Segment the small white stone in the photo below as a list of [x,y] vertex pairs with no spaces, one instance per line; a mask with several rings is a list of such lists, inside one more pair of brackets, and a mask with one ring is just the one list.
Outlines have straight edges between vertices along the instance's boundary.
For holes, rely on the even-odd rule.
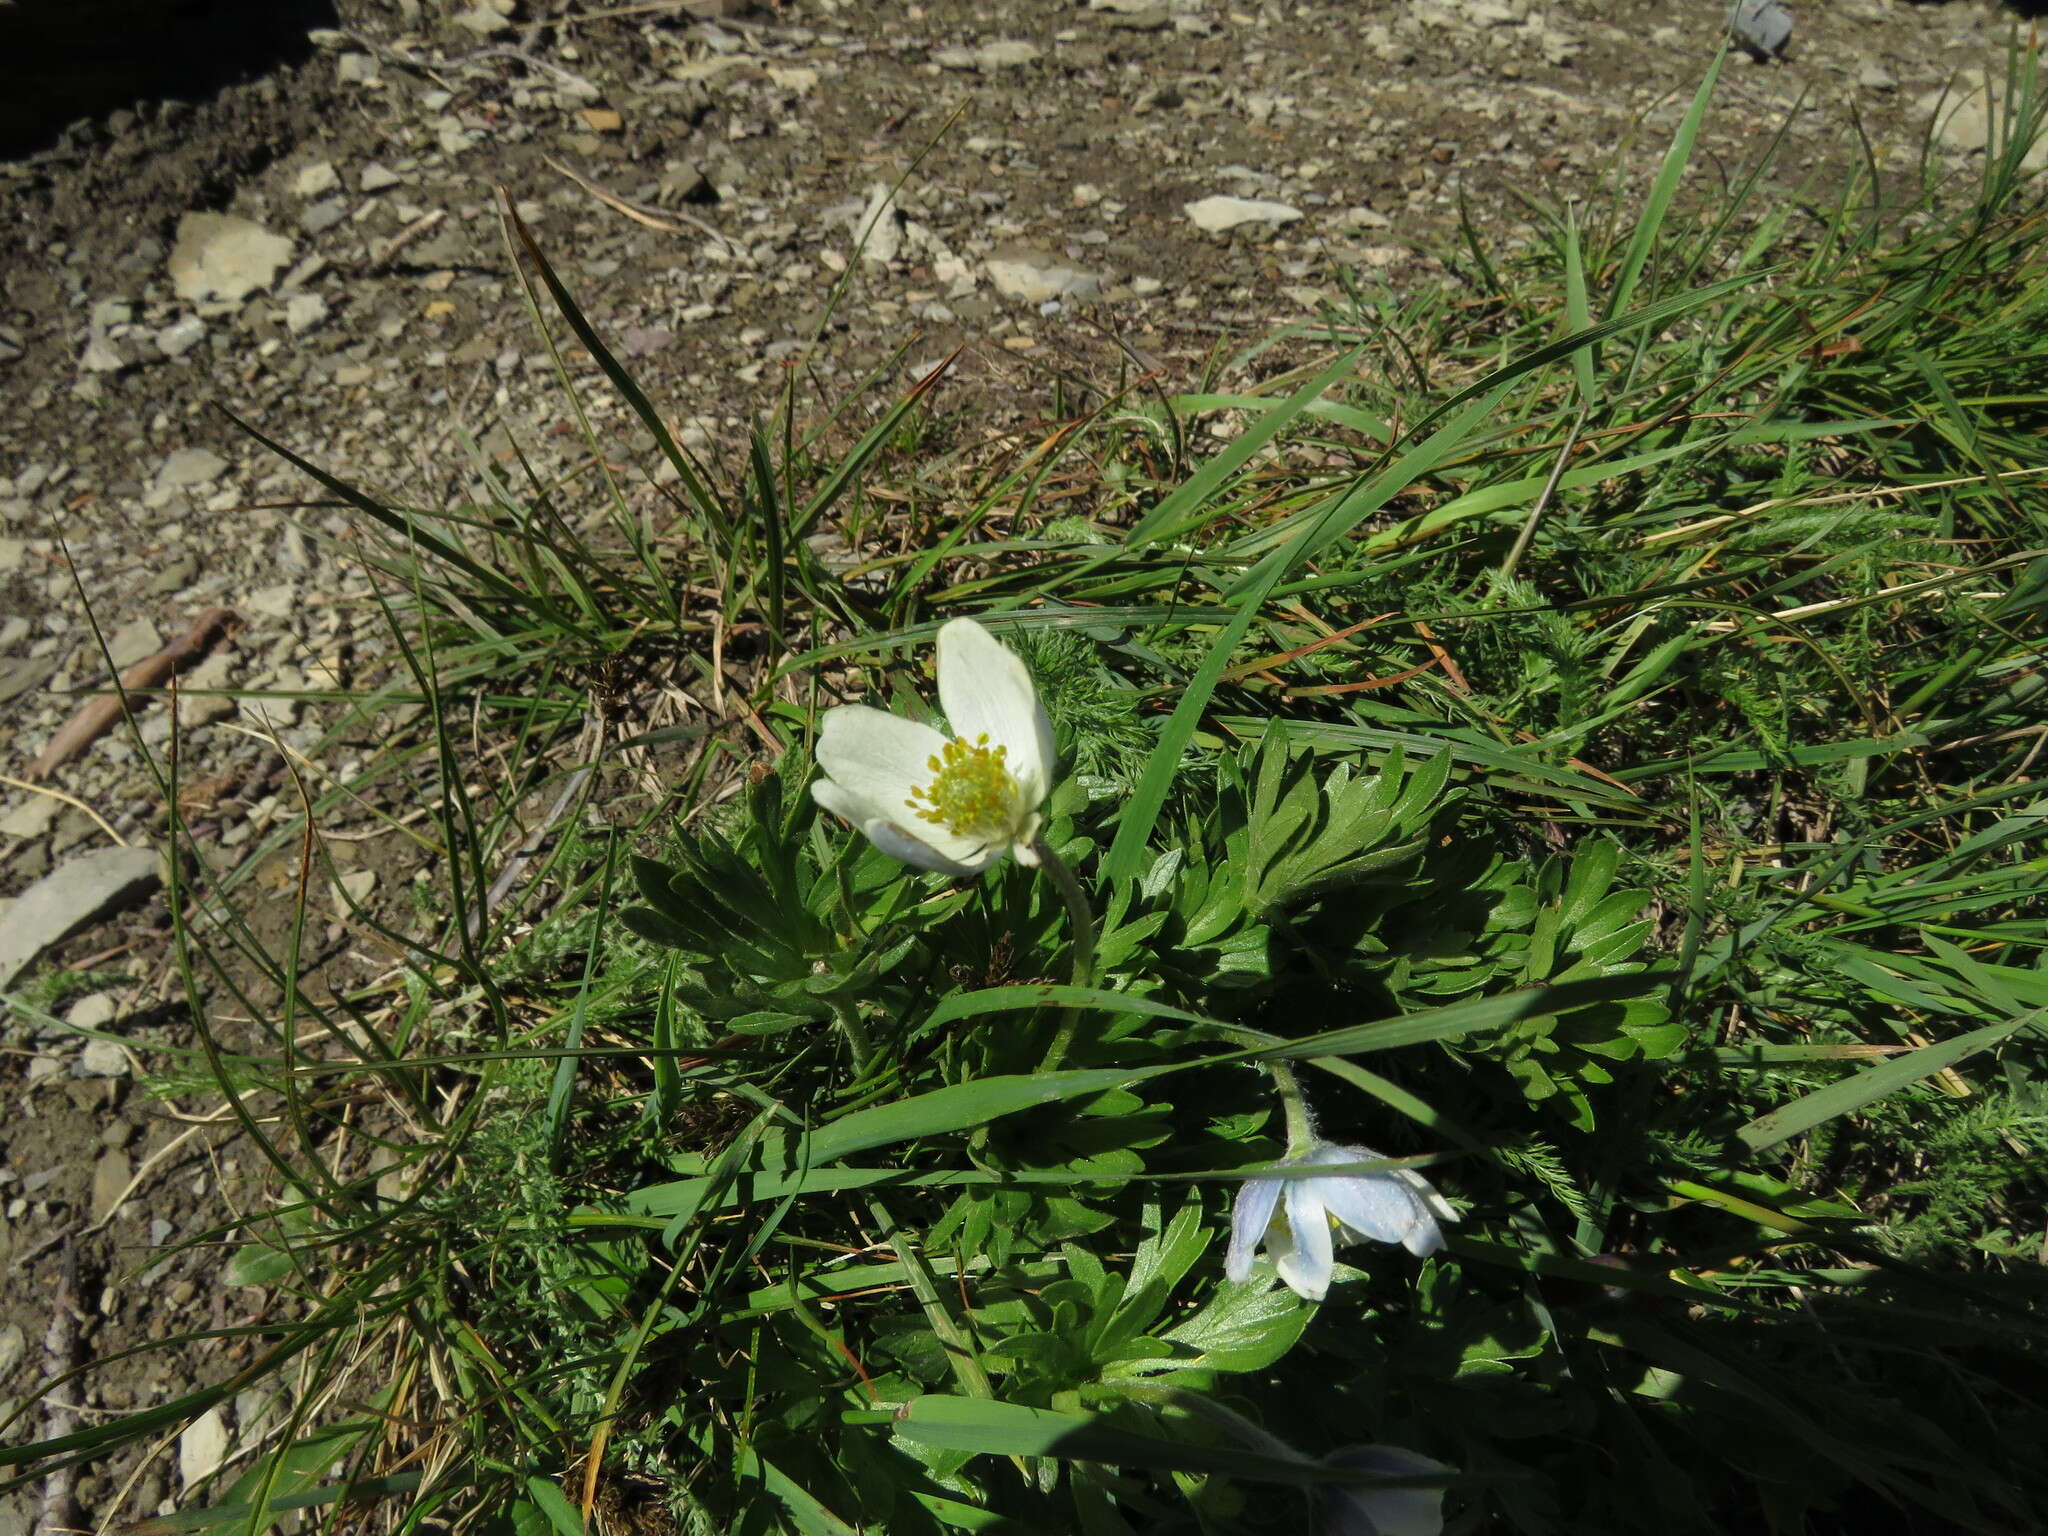
[[978,66],[985,71],[1026,66],[1037,61],[1041,56],[1041,50],[1029,42],[1017,40],[1001,40],[985,44],[976,50]]
[[160,464],[155,479],[158,488],[186,488],[208,484],[219,478],[228,466],[226,460],[218,454],[204,448],[184,448],[172,452]]
[[229,1440],[221,1408],[217,1405],[185,1428],[179,1438],[179,1471],[182,1485],[187,1488],[209,1476],[221,1467],[227,1456]]
[[0,925],[0,988],[6,988],[42,952],[98,918],[122,909],[154,891],[162,880],[159,856],[147,847],[108,847],[70,859],[37,882],[9,909],[7,922]]
[[[1994,85],[1981,70],[1963,70],[1955,78],[1951,86],[1926,93],[1917,102],[1918,111],[1932,115],[1936,136],[1945,147],[1964,152],[1988,152],[2001,147],[2015,126],[2009,104],[2000,98],[2000,87]],[[2032,171],[2048,168],[2048,131],[2044,131],[2023,153],[2022,168]]]
[[377,882],[377,871],[370,869],[363,869],[341,875],[335,883],[335,909],[341,916],[349,916],[369,898]]
[[93,335],[80,358],[81,367],[92,373],[116,373],[129,366],[129,360],[118,347],[104,336]]
[[163,641],[160,633],[147,617],[138,616],[121,625],[108,640],[108,650],[114,666],[122,670],[162,649]]
[[297,609],[297,590],[294,584],[286,582],[253,589],[244,600],[244,606],[264,616],[280,620],[289,618]]
[[902,230],[896,216],[892,188],[878,182],[871,190],[869,201],[855,220],[853,228],[855,241],[861,243],[861,259],[869,265],[885,266],[896,258],[902,247]]
[[121,1077],[129,1074],[129,1062],[125,1050],[117,1042],[101,1039],[90,1039],[84,1044],[79,1063],[81,1074],[87,1077]]
[[61,803],[52,798],[39,794],[30,796],[0,819],[0,836],[31,839],[43,836],[55,822]]
[[66,1012],[66,1022],[82,1030],[103,1030],[120,1015],[120,1001],[113,992],[97,992],[80,999]]
[[246,219],[211,213],[191,213],[180,219],[176,242],[167,266],[177,295],[188,302],[237,301],[268,285],[291,258],[294,242]]
[[1298,220],[1302,217],[1300,210],[1283,203],[1221,195],[1212,196],[1183,204],[1183,211],[1199,228],[1212,233],[1221,233],[1249,224],[1262,224],[1272,227]]
[[303,334],[316,328],[325,322],[329,314],[329,308],[325,299],[316,293],[302,292],[293,295],[286,304],[285,317],[287,329],[294,335]]
[[985,265],[992,285],[1005,296],[1027,303],[1039,305],[1064,299],[1090,299],[1100,296],[1101,280],[1094,275],[1063,264],[1025,259],[990,259]]
[[190,730],[214,723],[236,714],[235,700],[218,694],[231,686],[234,656],[226,650],[215,650],[185,677],[179,696],[179,719],[182,729]]
[[340,179],[335,167],[331,163],[322,161],[304,166],[297,172],[292,184],[292,192],[300,198],[315,198],[334,190],[340,185]]
[[195,315],[188,315],[157,331],[154,338],[156,346],[167,357],[179,357],[189,351],[204,338],[206,331],[205,322]]

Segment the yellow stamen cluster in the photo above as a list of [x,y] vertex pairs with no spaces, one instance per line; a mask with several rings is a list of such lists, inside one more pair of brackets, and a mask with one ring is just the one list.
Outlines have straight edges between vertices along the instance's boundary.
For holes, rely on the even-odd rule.
[[905,804],[922,820],[937,824],[955,835],[994,842],[1008,838],[1014,831],[1021,788],[1006,766],[1007,746],[989,746],[986,732],[974,744],[958,736],[927,761],[934,778],[928,786],[913,787]]

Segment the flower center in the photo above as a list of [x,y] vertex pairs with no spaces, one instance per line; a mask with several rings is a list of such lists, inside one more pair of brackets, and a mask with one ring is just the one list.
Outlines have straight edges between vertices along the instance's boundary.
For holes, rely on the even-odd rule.
[[1015,829],[1021,787],[1006,766],[1006,746],[989,746],[986,732],[974,744],[958,736],[927,760],[933,777],[928,786],[913,787],[905,804],[921,819],[938,825],[957,836],[975,838],[989,843],[1008,839]]

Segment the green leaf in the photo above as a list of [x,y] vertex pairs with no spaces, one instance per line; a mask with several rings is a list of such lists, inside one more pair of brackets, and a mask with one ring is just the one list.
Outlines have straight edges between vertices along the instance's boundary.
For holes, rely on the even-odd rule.
[[248,1243],[238,1247],[228,1261],[223,1277],[226,1284],[235,1287],[270,1284],[292,1272],[293,1264],[290,1254],[286,1250],[263,1243]]
[[1070,1007],[1128,1013],[1197,1025],[1216,1021],[1142,996],[1066,985],[1036,984],[987,989],[950,995],[929,1015],[924,1027],[930,1029],[965,1018],[1024,1009]]
[[1920,1081],[1981,1050],[1997,1044],[2040,1018],[2042,1010],[2035,1011],[1916,1049],[1859,1072],[1751,1121],[1736,1133],[1752,1150],[1760,1151]]
[[586,1536],[584,1523],[577,1509],[552,1481],[539,1477],[528,1477],[525,1484],[528,1498],[545,1516],[551,1529],[559,1536]]
[[1156,1470],[1215,1474],[1291,1484],[1346,1484],[1369,1480],[1354,1472],[1227,1447],[1175,1442],[1117,1427],[1101,1415],[1064,1413],[1003,1402],[931,1394],[915,1399],[896,1415],[895,1435],[915,1443],[971,1453],[1025,1457],[1042,1456]]
[[[342,1501],[372,1502],[414,1491],[423,1480],[422,1474],[414,1471],[344,1483],[327,1482],[298,1492],[274,1495],[268,1502],[266,1514],[315,1509]],[[249,1522],[262,1518],[252,1503],[225,1503],[201,1509],[183,1510],[123,1526],[124,1536],[174,1536],[178,1533],[209,1530],[231,1524],[241,1525],[240,1536],[253,1530]],[[268,1523],[254,1526],[255,1532],[270,1529]]]
[[856,1112],[819,1129],[810,1139],[808,1162],[816,1165],[915,1138],[944,1134],[978,1126],[1033,1107],[1103,1092],[1118,1087],[1133,1076],[1129,1071],[1094,1069],[991,1077],[943,1087],[912,1098]]
[[1202,1308],[1163,1335],[1168,1342],[1194,1350],[1194,1359],[1176,1357],[1174,1368],[1232,1372],[1261,1370],[1279,1360],[1294,1346],[1314,1312],[1314,1307],[1287,1288],[1258,1279],[1246,1283],[1220,1282]]

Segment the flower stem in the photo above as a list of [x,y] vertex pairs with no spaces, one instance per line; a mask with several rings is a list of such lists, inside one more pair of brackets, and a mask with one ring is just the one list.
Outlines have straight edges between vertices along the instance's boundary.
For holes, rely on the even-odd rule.
[[[1287,1133],[1287,1158],[1294,1159],[1305,1155],[1320,1141],[1298,1076],[1287,1060],[1269,1059],[1261,1063],[1272,1078],[1283,1108]],[[1262,1031],[1223,1023],[1213,1023],[1206,1030],[1209,1035],[1251,1046],[1269,1046],[1281,1043],[1280,1038]]]
[[835,1020],[846,1040],[854,1065],[856,1078],[865,1076],[872,1061],[873,1053],[872,1041],[855,1005],[843,999],[833,999],[830,1003]]
[[[1071,985],[1084,988],[1093,984],[1097,936],[1095,918],[1084,891],[1073,872],[1041,837],[1034,840],[1031,848],[1066,904],[1072,938]],[[1063,1011],[1053,1038],[1037,1070],[1044,1073],[1057,1069],[1070,1047],[1079,1022],[1080,1010],[1074,1006]]]
[[1271,1076],[1282,1103],[1287,1131],[1287,1155],[1291,1158],[1302,1157],[1313,1147],[1317,1139],[1312,1119],[1298,1077],[1286,1061],[1268,1060],[1264,1064]]

